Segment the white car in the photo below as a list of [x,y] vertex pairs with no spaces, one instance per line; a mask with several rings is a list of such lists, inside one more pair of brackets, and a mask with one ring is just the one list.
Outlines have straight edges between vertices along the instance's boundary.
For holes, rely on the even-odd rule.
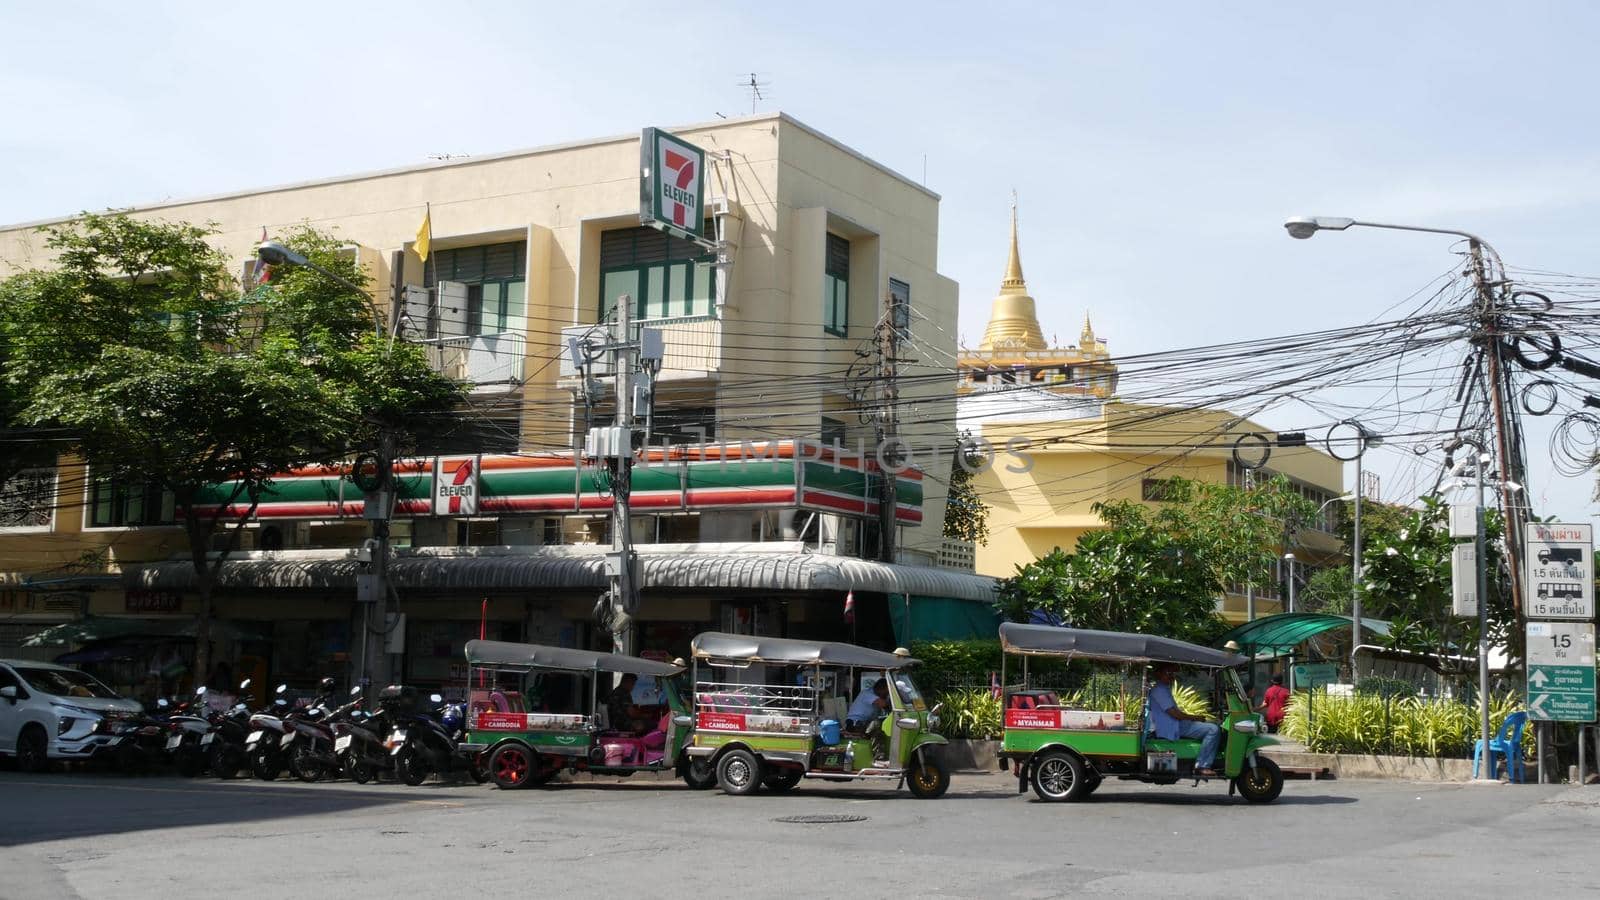
[[22,660],[0,660],[0,755],[16,757],[19,768],[28,772],[43,771],[52,760],[83,760],[119,745],[123,739],[115,734],[119,721],[138,715],[142,709],[136,701],[120,698],[114,691],[84,672],[54,664]]

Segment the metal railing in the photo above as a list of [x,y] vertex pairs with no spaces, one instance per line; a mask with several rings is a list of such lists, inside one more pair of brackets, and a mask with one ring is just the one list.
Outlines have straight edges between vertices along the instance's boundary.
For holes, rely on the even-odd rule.
[[492,387],[509,388],[523,383],[526,341],[523,335],[512,333],[485,334],[424,339],[416,342],[424,347],[433,368],[448,377],[472,384],[475,389]]
[[[659,330],[663,338],[662,378],[719,371],[723,344],[722,321],[713,315],[635,320],[637,326]],[[569,338],[608,340],[608,330],[606,325],[581,325],[562,328],[559,376],[563,378],[577,377],[577,372],[566,352],[566,343]],[[591,370],[592,377],[601,378],[611,375],[608,362],[600,361]]]

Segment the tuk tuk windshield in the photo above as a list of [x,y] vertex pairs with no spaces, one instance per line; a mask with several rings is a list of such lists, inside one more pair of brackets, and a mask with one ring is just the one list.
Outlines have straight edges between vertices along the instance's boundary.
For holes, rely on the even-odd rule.
[[927,709],[925,700],[914,684],[909,674],[903,670],[892,672],[893,683],[898,694],[908,708],[923,711]]

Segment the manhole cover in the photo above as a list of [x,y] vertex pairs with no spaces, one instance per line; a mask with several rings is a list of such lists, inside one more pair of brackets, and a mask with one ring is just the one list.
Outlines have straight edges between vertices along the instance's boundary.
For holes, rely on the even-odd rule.
[[858,815],[797,815],[793,816],[778,817],[774,821],[781,823],[796,824],[840,824],[867,821],[869,817]]

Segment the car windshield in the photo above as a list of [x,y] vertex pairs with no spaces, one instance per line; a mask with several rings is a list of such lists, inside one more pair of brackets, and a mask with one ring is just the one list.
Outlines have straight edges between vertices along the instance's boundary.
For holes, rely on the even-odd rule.
[[899,695],[908,707],[918,710],[926,710],[926,704],[922,696],[915,686],[908,673],[902,672],[896,672],[893,676],[893,681]]
[[41,693],[65,697],[119,699],[116,693],[86,673],[74,670],[46,668],[17,667],[16,671],[29,686]]

